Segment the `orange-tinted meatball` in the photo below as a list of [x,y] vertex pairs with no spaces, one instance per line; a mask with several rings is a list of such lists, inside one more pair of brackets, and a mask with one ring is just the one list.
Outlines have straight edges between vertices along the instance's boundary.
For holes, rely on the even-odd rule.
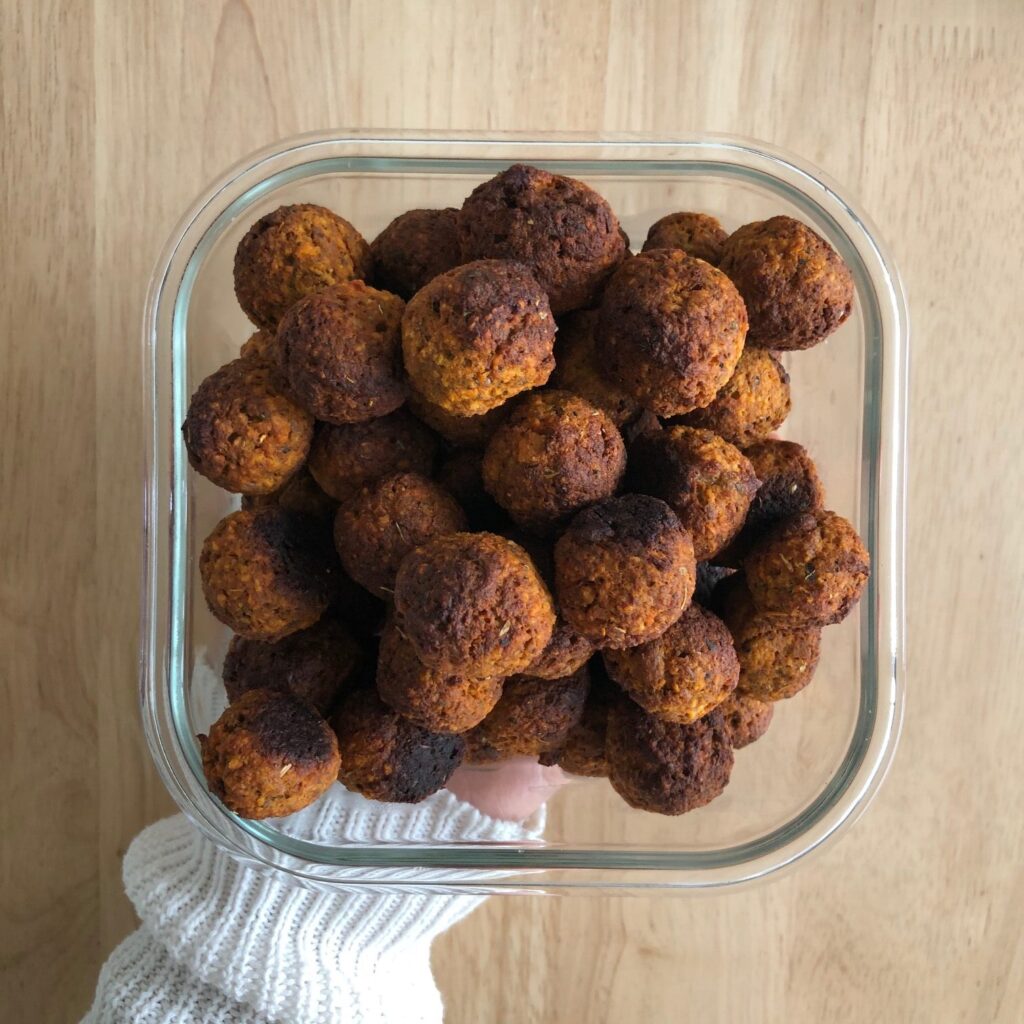
[[276,640],[315,624],[326,609],[332,596],[335,559],[333,552],[320,542],[320,534],[307,518],[276,506],[234,512],[220,521],[203,544],[199,565],[204,595],[213,615],[240,635],[253,639]]
[[628,259],[610,280],[601,302],[596,337],[606,373],[630,395],[661,417],[679,416],[710,403],[732,374],[741,355],[747,330],[747,317],[742,299],[729,279],[721,271],[676,249],[657,249]]
[[313,436],[313,417],[282,388],[279,376],[267,363],[256,359],[239,358],[225,365],[204,380],[192,397],[182,431],[190,463],[195,470],[215,484],[230,491],[253,494],[266,494],[279,488],[302,466],[308,454]]
[[377,285],[407,300],[435,277],[455,267],[461,262],[457,228],[458,209],[414,209],[399,215],[374,239],[370,246],[374,267],[374,280]]
[[245,693],[226,710],[211,728],[208,735],[199,735],[204,773],[210,789],[230,810],[245,818],[258,819],[288,815],[306,807],[324,793],[336,779],[339,767],[338,744],[330,727],[311,705],[285,689],[255,689]]
[[234,265],[235,293],[244,312],[257,327],[274,329],[286,311],[301,298],[334,284],[353,279],[365,279],[369,274],[371,263],[369,247],[357,230],[347,221],[326,208],[310,204],[298,204],[279,208],[255,222],[237,247]]
[[691,212],[678,212],[665,215],[649,227],[642,251],[646,252],[653,249],[674,248],[714,265],[719,262],[728,234],[716,218],[706,214]]
[[771,723],[774,712],[774,705],[743,694],[734,693],[719,707],[723,716],[730,736],[733,749],[738,750],[754,742],[763,736]]
[[692,540],[674,512],[663,501],[645,495],[631,494],[604,501],[579,512],[555,545],[555,588],[560,612],[568,623],[599,647],[620,649],[643,643],[660,635],[678,618],[693,596],[696,569]]
[[457,221],[463,260],[490,258],[517,260],[529,265],[549,297],[552,311],[557,315],[592,304],[608,276],[626,255],[626,243],[615,215],[606,201],[583,182],[518,163],[476,188],[465,201]]
[[403,360],[413,386],[425,400],[461,417],[484,414],[520,392],[545,384],[554,366],[553,349],[555,325],[546,295],[524,264],[493,260],[481,260],[460,266],[433,279],[408,302],[402,325]]
[[807,349],[823,341],[847,319],[852,309],[854,293],[853,280],[849,269],[830,244],[803,223],[787,216],[777,216],[765,221],[747,224],[732,234],[725,243],[719,267],[732,279],[744,300],[750,321],[749,342],[753,345],[779,350]]
[[393,412],[406,400],[406,386],[403,378],[400,332],[404,302],[395,295],[369,287],[363,281],[346,281],[301,299],[282,317],[276,338],[280,365],[288,379],[291,392],[319,420],[336,424],[364,422]]

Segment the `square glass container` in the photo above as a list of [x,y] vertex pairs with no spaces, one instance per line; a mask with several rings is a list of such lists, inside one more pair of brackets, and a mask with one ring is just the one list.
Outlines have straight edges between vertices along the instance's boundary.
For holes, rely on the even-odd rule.
[[[879,788],[896,748],[903,706],[905,438],[909,325],[901,282],[872,225],[826,176],[796,158],[757,142],[717,137],[660,140],[627,136],[543,138],[329,133],[298,137],[260,151],[229,170],[203,193],[173,230],[150,285],[143,331],[148,426],[141,664],[142,714],[152,754],[170,794],[198,827],[233,856],[288,872],[310,885],[471,892],[644,888],[703,889],[744,883],[779,872],[850,826]],[[252,221],[282,204],[313,201],[335,209],[371,239],[398,213],[414,207],[458,206],[473,187],[516,161],[584,179],[608,199],[637,250],[650,224],[665,213],[685,209],[714,213],[728,230],[778,213],[798,217],[830,241],[851,268],[856,286],[855,311],[826,344],[784,358],[792,379],[793,411],[780,433],[806,444],[819,465],[830,507],[854,521],[870,551],[874,571],[860,605],[842,625],[825,630],[817,678],[803,693],[777,705],[774,723],[762,741],[738,753],[730,785],[712,805],[676,818],[632,810],[601,780],[579,779],[550,801],[541,837],[520,843],[309,842],[284,833],[277,823],[240,820],[206,791],[195,733],[204,732],[225,702],[214,681],[229,634],[205,608],[198,575],[198,550],[217,520],[239,503],[190,471],[180,432],[190,395],[204,377],[231,358],[253,329],[233,298],[232,264],[235,248]]]

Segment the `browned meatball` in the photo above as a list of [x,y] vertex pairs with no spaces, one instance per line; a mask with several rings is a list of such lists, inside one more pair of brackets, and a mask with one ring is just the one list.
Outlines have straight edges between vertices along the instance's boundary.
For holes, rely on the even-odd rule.
[[339,766],[338,743],[330,727],[310,704],[284,689],[254,689],[243,694],[226,709],[207,734],[199,736],[204,774],[211,791],[234,813],[251,820],[289,815],[311,804],[328,789],[337,777]]
[[202,382],[192,397],[182,431],[190,463],[195,470],[215,484],[233,492],[265,494],[280,488],[301,466],[308,455],[313,435],[313,417],[282,389],[278,375],[263,361],[239,358],[220,368]]
[[546,296],[526,265],[489,259],[463,265],[433,279],[409,301],[402,323],[402,344],[405,366],[414,388],[429,402],[459,416],[474,416],[488,412],[522,391],[545,384],[554,366],[553,351],[555,325]]
[[724,718],[734,750],[740,749],[754,742],[763,736],[771,723],[774,712],[774,705],[743,694],[734,693],[719,707]]
[[728,234],[716,218],[706,214],[691,212],[678,212],[665,215],[649,227],[642,251],[646,252],[654,249],[669,248],[679,249],[689,255],[715,265],[719,262]]
[[615,685],[608,680],[599,659],[595,659],[588,667],[591,677],[591,684],[581,718],[569,731],[560,747],[555,750],[540,754],[540,764],[551,765],[556,764],[571,774],[588,777],[608,777],[606,743],[608,716],[611,705],[615,699],[622,699]]
[[437,448],[437,441],[428,429],[404,410],[362,424],[324,425],[317,429],[310,451],[308,465],[310,472],[320,487],[329,495],[339,501],[344,501],[356,494],[365,485],[392,473],[402,471],[414,471],[430,477]]
[[690,724],[724,701],[736,687],[740,672],[740,666],[729,630],[717,616],[693,602],[662,636],[624,651],[605,651],[604,661],[609,674],[633,700],[650,713],[669,721]]
[[436,276],[453,268],[461,262],[457,228],[458,209],[414,209],[399,215],[375,238],[369,247],[373,258],[375,283],[407,300]]
[[799,692],[810,683],[819,659],[821,626],[790,627],[781,625],[758,612],[754,605],[742,575],[735,575],[716,589],[715,602],[733,637],[740,664],[740,675],[736,693],[767,702],[789,698]]
[[304,516],[273,506],[234,512],[221,520],[204,542],[199,562],[204,595],[212,614],[238,634],[253,639],[276,640],[310,626],[319,620],[332,596],[335,559],[329,548],[319,542],[320,535]]
[[501,696],[503,679],[498,678],[472,679],[426,667],[418,658],[412,646],[393,621],[385,629],[381,639],[376,672],[377,689],[382,700],[406,719],[426,729],[441,733],[461,733],[476,726],[493,708]]
[[394,598],[399,625],[424,663],[439,670],[476,678],[503,677],[525,670],[539,655],[550,640],[555,620],[553,600],[531,559],[519,545],[498,535],[458,533],[439,537],[419,547],[404,560],[397,575]]
[[615,494],[626,468],[625,445],[617,428],[607,414],[570,392],[554,390],[527,395],[494,434],[484,453],[483,476],[486,489],[520,526],[542,534],[550,532],[582,507]]
[[370,484],[339,509],[334,526],[334,541],[343,566],[350,576],[377,596],[389,599],[394,590],[394,584],[399,565],[410,551],[434,537],[466,530],[466,516],[452,496],[439,485],[418,473],[404,472],[394,474]]
[[750,320],[749,340],[752,345],[779,350],[805,349],[820,343],[847,319],[852,309],[854,293],[853,280],[849,269],[830,244],[803,223],[787,216],[777,216],[764,221],[747,224],[732,234],[725,243],[720,264],[722,270],[732,279],[744,300]]
[[627,248],[618,221],[607,202],[583,182],[518,163],[476,188],[464,202],[457,222],[463,260],[490,258],[519,260],[531,267],[550,300],[551,310],[557,315],[592,304],[609,274],[623,259]]
[[331,721],[338,738],[341,762],[338,778],[345,787],[370,799],[386,802],[416,803],[442,788],[463,758],[465,742],[462,736],[434,733],[414,724],[386,706],[372,689],[360,689],[344,698]]
[[257,327],[274,329],[286,311],[298,300],[331,285],[353,279],[365,279],[369,274],[371,263],[369,247],[357,230],[347,221],[325,208],[310,203],[282,207],[259,219],[242,239],[235,254],[234,269],[235,293],[244,312]]
[[608,414],[619,428],[636,418],[640,411],[639,403],[607,376],[598,357],[595,335],[598,314],[596,310],[583,310],[568,315],[560,320],[555,350],[556,366],[550,381],[554,386],[575,393]]
[[483,448],[496,429],[508,415],[512,408],[512,402],[507,402],[485,413],[470,416],[456,415],[427,400],[411,387],[408,399],[408,407],[416,416],[453,446],[468,448]]
[[721,712],[717,709],[692,724],[673,723],[649,714],[629,700],[614,703],[609,713],[607,732],[607,753],[610,783],[631,807],[656,813],[678,815],[708,804],[722,793],[728,783],[734,759],[729,732]]
[[474,531],[505,532],[511,525],[507,515],[494,501],[484,488],[482,473],[482,452],[466,450],[455,452],[442,462],[436,478],[456,499],[465,512]]
[[587,671],[584,667],[568,678],[556,680],[540,679],[523,675],[507,680],[500,700],[483,721],[466,735],[468,762],[485,763],[517,756],[534,756],[559,749],[564,743],[570,731],[581,720],[590,683]]
[[305,466],[297,472],[279,489],[266,495],[255,496],[242,495],[242,508],[254,508],[269,505],[278,505],[291,511],[305,514],[318,521],[332,524],[339,503],[323,491],[313,478]]
[[671,505],[692,537],[695,556],[700,561],[710,559],[726,546],[743,525],[752,499],[757,491],[758,481],[750,462],[737,448],[709,430],[677,425],[636,438],[630,450],[630,484],[636,490],[659,497]]
[[605,371],[630,395],[661,417],[681,415],[708,404],[734,371],[742,351],[747,330],[747,317],[743,302],[732,283],[721,271],[676,249],[658,249],[628,259],[611,279],[601,302],[596,336]]
[[279,363],[276,332],[271,329],[261,329],[256,331],[244,342],[239,351],[239,357],[244,358],[250,358],[270,364],[276,367]]
[[775,621],[791,625],[825,625],[841,622],[857,603],[867,583],[870,571],[870,557],[855,529],[849,521],[833,512],[819,511],[801,514],[783,521],[751,550],[744,562],[748,587],[758,610]]
[[347,629],[335,619],[326,617],[313,626],[272,643],[236,636],[232,638],[223,666],[223,678],[229,701],[234,702],[243,694],[254,689],[287,689],[306,700],[322,713],[326,713],[334,703],[342,689],[350,682],[361,660],[361,651]]
[[292,393],[317,419],[334,424],[359,423],[382,416],[396,410],[406,399],[406,387],[403,377],[400,334],[404,302],[395,295],[369,287],[363,281],[346,281],[305,297],[290,308],[280,322],[277,337],[278,356]]
[[555,545],[555,585],[560,611],[567,622],[599,647],[619,649],[638,645],[659,636],[678,618],[693,596],[696,569],[692,540],[674,512],[663,501],[645,495],[631,494],[597,503],[577,515]]
[[709,429],[739,447],[744,448],[764,439],[782,424],[791,409],[789,375],[779,361],[767,350],[750,347],[744,350],[732,376],[709,405],[688,414],[684,420],[687,425]]

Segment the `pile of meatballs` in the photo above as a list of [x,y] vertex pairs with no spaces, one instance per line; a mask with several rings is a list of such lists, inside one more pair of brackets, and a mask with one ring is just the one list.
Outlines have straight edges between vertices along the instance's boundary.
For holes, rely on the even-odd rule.
[[201,548],[200,573],[209,611],[234,632],[222,671],[230,706],[199,740],[208,785],[230,810],[249,819],[287,815],[311,803],[335,781],[375,801],[415,802],[444,787],[455,767],[527,756],[577,775],[605,777],[631,807],[674,816],[709,803],[727,786],[736,750],[765,734],[776,703],[806,688],[817,665],[822,627],[842,621],[859,599],[869,576],[869,555],[850,522],[829,510],[813,459],[801,445],[772,437],[791,409],[789,378],[777,354],[820,344],[849,316],[854,296],[851,273],[831,246],[803,223],[782,215],[727,233],[711,215],[679,211],[656,222],[636,255],[608,203],[584,182],[518,164],[477,187],[459,209],[411,210],[394,219],[370,245],[347,220],[316,204],[283,206],[253,224],[235,252],[234,285],[239,303],[256,328],[236,358],[201,382],[182,429],[192,468],[215,485],[241,495],[241,509],[220,520]]

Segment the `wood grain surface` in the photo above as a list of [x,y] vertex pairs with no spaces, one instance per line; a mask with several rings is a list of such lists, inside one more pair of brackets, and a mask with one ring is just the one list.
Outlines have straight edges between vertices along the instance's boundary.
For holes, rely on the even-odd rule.
[[721,898],[494,899],[436,944],[434,961],[451,1022],[756,1021],[1016,1022],[1024,1019],[1024,744],[1024,541],[1018,518],[1024,494],[1024,353],[1020,309],[1024,263],[1024,5],[1017,0],[900,0],[682,3],[632,0],[537,2],[248,2],[239,0],[5,0],[0,6],[0,395],[0,760],[3,795],[0,805],[0,1019],[21,1022],[75,1022],[88,1005],[99,964],[134,922],[120,884],[120,857],[137,830],[172,809],[145,752],[135,709],[141,453],[139,322],[148,272],[169,229],[202,185],[232,161],[283,134],[336,126],[733,133],[765,138],[817,162],[859,198],[891,245],[908,287],[913,316],[909,569],[910,689],[904,741],[889,781],[867,815],[844,840],[779,882]]

